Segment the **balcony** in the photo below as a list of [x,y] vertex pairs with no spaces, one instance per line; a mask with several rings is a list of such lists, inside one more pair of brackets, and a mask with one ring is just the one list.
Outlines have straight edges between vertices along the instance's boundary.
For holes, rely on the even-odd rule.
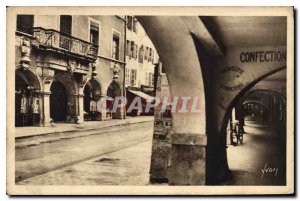
[[93,44],[88,42],[71,36],[55,30],[51,29],[45,29],[40,27],[36,27],[34,28],[33,29],[33,33],[34,37],[38,40],[39,46],[41,48],[48,49],[61,52],[66,54],[70,54],[74,56],[89,60],[96,60],[98,53],[98,45]]

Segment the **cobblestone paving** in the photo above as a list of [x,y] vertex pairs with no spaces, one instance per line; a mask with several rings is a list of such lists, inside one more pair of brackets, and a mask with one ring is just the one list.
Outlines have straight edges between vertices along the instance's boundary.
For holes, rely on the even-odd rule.
[[149,181],[149,174],[151,150],[151,146],[152,140],[147,141],[109,154],[102,155],[98,157],[70,166],[38,176],[20,182],[17,184],[26,185],[147,185]]

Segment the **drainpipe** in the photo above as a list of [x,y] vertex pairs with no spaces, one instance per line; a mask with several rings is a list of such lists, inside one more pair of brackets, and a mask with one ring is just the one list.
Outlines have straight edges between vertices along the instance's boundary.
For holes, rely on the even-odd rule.
[[[126,68],[126,52],[127,48],[126,45],[127,47],[126,39],[127,35],[126,37],[127,29],[127,17],[125,14],[124,27],[124,49],[123,47],[124,51],[124,67],[123,82],[123,90],[124,94],[123,95],[125,98],[126,100],[126,89],[125,84]],[[125,104],[124,113],[124,119],[126,119],[126,106]]]

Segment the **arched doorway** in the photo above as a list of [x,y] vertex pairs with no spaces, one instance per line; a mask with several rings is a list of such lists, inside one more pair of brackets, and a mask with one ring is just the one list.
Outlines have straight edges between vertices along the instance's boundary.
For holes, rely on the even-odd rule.
[[113,107],[116,100],[116,97],[120,97],[122,96],[122,92],[121,88],[120,83],[116,82],[118,81],[113,81],[109,86],[107,90],[107,95],[109,98],[107,99],[106,106],[109,112],[108,113],[108,117],[109,119],[109,115],[112,119],[120,119],[122,118],[122,114],[121,109],[119,106],[116,111],[113,111]]
[[[246,91],[241,91],[231,105],[231,110],[226,118],[229,118],[227,126],[227,140],[226,147],[227,145],[226,155],[231,175],[228,185],[285,185],[286,179],[286,124],[285,120],[286,112],[284,95],[281,94],[272,90],[263,90],[256,87],[266,76],[264,78],[255,80]],[[232,119],[236,119],[238,122],[243,124],[244,131],[243,144],[236,146],[230,146],[229,136],[232,128],[230,127]],[[273,174],[262,174],[262,172],[257,172],[256,169],[264,170],[264,168],[269,168],[274,166],[277,172]],[[231,112],[235,110],[234,114]]]
[[54,121],[61,121],[72,122],[74,123],[78,121],[79,111],[79,104],[78,87],[77,82],[73,74],[68,73],[60,72],[62,73],[57,73],[54,77],[49,89],[51,93],[50,98],[50,116],[53,120]]
[[90,121],[101,120],[101,114],[98,110],[97,107],[97,103],[101,97],[101,86],[99,82],[97,80],[93,79],[91,80],[89,80],[86,84],[83,91],[84,95],[83,101],[84,107],[84,112],[85,112],[84,116],[84,120],[86,121]]
[[39,127],[41,119],[41,113],[40,106],[41,102],[40,97],[40,83],[38,78],[30,68],[25,70],[21,69],[17,69],[15,76],[15,126],[19,127],[20,126],[31,126],[35,125]]
[[57,81],[53,81],[50,89],[51,93],[50,98],[50,116],[53,120],[55,122],[66,121],[67,115],[67,106],[68,100],[66,90],[64,86],[61,82]]

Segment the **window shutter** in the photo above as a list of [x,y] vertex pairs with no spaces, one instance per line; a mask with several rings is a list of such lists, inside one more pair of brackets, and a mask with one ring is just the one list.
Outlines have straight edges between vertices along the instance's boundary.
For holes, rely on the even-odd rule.
[[138,51],[138,45],[136,43],[135,48],[135,59],[137,59]]
[[144,58],[146,61],[148,58],[148,47],[145,47]]
[[132,51],[132,57],[135,58],[136,58],[135,52],[135,48],[136,48],[135,44],[133,42]]
[[126,45],[126,56],[130,56],[130,42],[131,41],[127,40]]
[[143,63],[144,53],[144,47],[145,46],[141,45],[139,51],[139,56],[138,54],[139,60],[138,59],[139,63]]
[[135,45],[134,41],[131,41],[130,53],[131,57],[135,58],[134,57],[134,51]]
[[132,16],[127,16],[127,28],[130,30],[132,30]]
[[151,57],[152,64],[154,61],[154,55],[155,53],[153,49],[152,51],[152,59]]

